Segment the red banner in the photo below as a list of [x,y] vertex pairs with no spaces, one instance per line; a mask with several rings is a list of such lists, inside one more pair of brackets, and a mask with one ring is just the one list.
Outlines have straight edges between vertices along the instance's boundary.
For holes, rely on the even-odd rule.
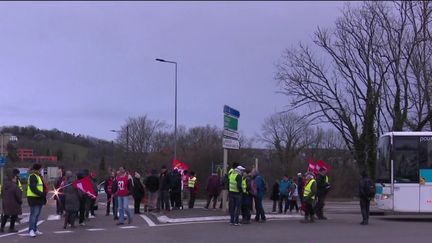
[[76,188],[87,194],[89,196],[94,199],[96,199],[96,194],[93,188],[92,183],[89,176],[87,176],[82,179],[74,181],[72,185]]
[[326,163],[322,160],[318,160],[316,163],[311,157],[308,162],[308,169],[306,169],[310,172],[313,172],[314,174],[318,174],[321,167],[327,170],[328,171],[332,168]]
[[184,170],[188,170],[189,169],[187,164],[183,162],[179,161],[181,160],[174,159],[176,160],[173,160],[172,164],[173,170],[177,169],[182,175],[183,173]]

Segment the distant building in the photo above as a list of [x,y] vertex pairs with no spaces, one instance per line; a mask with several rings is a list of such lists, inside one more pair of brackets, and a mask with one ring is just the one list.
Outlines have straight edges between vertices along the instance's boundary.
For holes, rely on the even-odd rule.
[[57,162],[57,156],[35,156],[34,153],[33,149],[19,148],[21,149],[17,149],[17,154],[20,160],[20,161],[24,161],[43,162],[47,161],[50,162]]

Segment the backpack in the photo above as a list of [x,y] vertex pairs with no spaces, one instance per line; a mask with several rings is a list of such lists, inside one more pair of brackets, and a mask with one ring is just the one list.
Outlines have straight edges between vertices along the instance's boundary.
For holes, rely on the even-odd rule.
[[376,190],[375,183],[371,182],[373,181],[369,179],[367,180],[366,181],[365,189],[365,193],[368,198],[374,198],[376,193]]

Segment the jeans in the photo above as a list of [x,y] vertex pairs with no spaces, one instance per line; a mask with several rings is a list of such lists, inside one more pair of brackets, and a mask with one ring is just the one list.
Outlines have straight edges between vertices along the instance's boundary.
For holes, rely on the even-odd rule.
[[260,196],[256,195],[254,199],[255,199],[255,206],[256,212],[255,221],[259,221],[261,219],[263,221],[267,220],[266,219],[266,218],[262,203],[263,197],[264,196]]
[[32,229],[35,233],[37,230],[37,223],[42,209],[42,205],[38,205],[34,206],[30,206],[29,226],[29,233]]
[[[279,204],[279,213],[282,213],[282,209],[284,213],[286,213],[288,209],[289,205],[288,195],[280,195]],[[283,210],[282,205],[285,200],[284,207],[284,208]]]
[[242,198],[240,193],[230,192],[229,195],[229,207],[230,219],[230,223],[236,224],[234,223],[239,223],[239,217],[241,206],[241,198]]
[[132,220],[132,215],[129,208],[129,200],[128,196],[118,196],[118,200],[119,218],[119,223],[123,223],[125,219],[124,217],[124,213],[126,212],[129,222]]

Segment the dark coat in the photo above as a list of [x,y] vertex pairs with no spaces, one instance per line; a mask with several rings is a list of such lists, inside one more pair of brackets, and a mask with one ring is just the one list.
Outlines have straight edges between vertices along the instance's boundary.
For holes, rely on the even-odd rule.
[[[80,199],[82,196],[81,192],[76,188],[71,185],[69,185],[63,189],[63,193],[65,197],[65,210],[68,211],[79,211]],[[73,181],[73,179],[68,179],[65,183],[65,185],[71,184]]]
[[157,175],[151,175],[147,177],[145,181],[145,185],[148,190],[149,191],[153,193],[159,190],[159,177],[158,179]]
[[175,192],[180,193],[182,188],[181,189],[182,183],[182,177],[180,173],[178,171],[174,170],[174,171],[170,173],[171,188],[172,192]]
[[273,184],[272,191],[270,199],[273,200],[279,200],[279,184],[280,183],[276,182]]
[[163,172],[165,173],[161,173],[159,178],[160,180],[159,186],[160,190],[165,191],[166,191],[170,190],[172,185],[171,184],[170,176],[169,176],[168,172]]
[[326,181],[326,176],[319,173],[317,176],[316,182],[317,184],[317,196],[320,197],[325,197],[327,194],[329,190],[330,186]]
[[133,197],[136,198],[140,198],[144,197],[144,188],[139,178],[134,177],[133,180],[134,187],[133,188]]
[[17,215],[22,214],[22,207],[21,209],[22,201],[22,191],[18,188],[17,184],[11,181],[5,181],[2,190],[1,194],[2,196],[2,204],[3,214],[8,215]]
[[219,176],[215,175],[211,175],[208,179],[207,183],[207,187],[206,190],[208,194],[214,196],[212,195],[218,196],[221,190],[221,184]]

